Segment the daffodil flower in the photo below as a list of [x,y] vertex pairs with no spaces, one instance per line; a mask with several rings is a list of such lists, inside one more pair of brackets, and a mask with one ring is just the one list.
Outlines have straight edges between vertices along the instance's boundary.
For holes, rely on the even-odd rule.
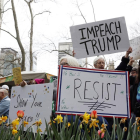
[[91,119],[90,122],[89,128],[94,127],[98,127],[97,123],[99,123],[99,120],[93,119]]
[[63,117],[61,115],[57,115],[57,116],[54,120],[55,122],[56,120],[58,124],[61,122],[63,122]]
[[36,126],[40,126],[42,123],[41,119],[40,118],[38,122],[37,120],[34,124],[36,124]]
[[89,115],[86,111],[85,114],[82,116],[83,120],[89,120],[90,118],[90,113]]
[[25,128],[27,124],[28,126],[28,122],[24,121],[23,124]]
[[38,127],[37,132],[42,132],[41,128],[39,128]]
[[19,132],[15,129],[13,129],[12,132],[13,136],[14,135]]

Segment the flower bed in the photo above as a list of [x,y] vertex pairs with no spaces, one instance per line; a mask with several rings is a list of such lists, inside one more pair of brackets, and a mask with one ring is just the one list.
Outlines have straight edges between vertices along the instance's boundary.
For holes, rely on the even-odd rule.
[[[97,112],[92,110],[91,114],[85,113],[84,115],[80,116],[76,116],[75,121],[71,115],[71,120],[69,123],[66,115],[64,118],[60,115],[57,115],[57,117],[49,122],[48,124],[46,121],[46,128],[43,134],[39,133],[43,131],[40,128],[41,124],[42,124],[41,120],[34,122],[31,126],[30,125],[26,131],[24,131],[24,127],[29,123],[23,120],[24,112],[20,110],[20,111],[17,112],[17,118],[10,123],[9,124],[5,124],[7,117],[0,117],[0,125],[1,123],[0,130],[0,140],[102,140],[100,139],[107,140],[116,140],[114,139],[123,140],[125,139],[130,140],[140,140],[140,126],[139,121],[140,123],[140,119],[138,116],[136,119],[134,123],[132,125],[132,119],[130,119],[128,129],[125,125],[127,118],[122,118],[119,122],[118,119],[113,118],[114,122],[113,126],[112,127],[112,131],[110,135],[107,129],[107,124],[103,123],[101,125],[97,117]],[[36,125],[38,131],[34,132],[32,128],[33,125]],[[20,126],[19,122],[22,122]],[[80,121],[80,124],[77,123]],[[124,134],[126,135],[124,138]]]

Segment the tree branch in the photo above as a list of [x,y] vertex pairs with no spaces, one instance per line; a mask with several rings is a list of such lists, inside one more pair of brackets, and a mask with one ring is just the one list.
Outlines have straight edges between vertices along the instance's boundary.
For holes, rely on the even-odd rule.
[[79,7],[77,0],[76,3],[77,1],[76,5],[79,11],[85,22],[86,24],[87,22],[80,8],[80,5]]
[[90,0],[91,5],[93,10],[94,20],[95,21],[96,21],[94,8],[92,1],[93,0]]
[[12,8],[8,8],[7,10],[0,12],[3,13],[9,10],[12,10]]
[[3,31],[7,33],[13,37],[14,39],[18,39],[16,37],[11,34],[11,33],[3,29],[0,29]]
[[52,12],[48,11],[44,11],[35,15],[34,16],[33,18],[35,18],[35,17],[44,13],[47,12],[50,14]]

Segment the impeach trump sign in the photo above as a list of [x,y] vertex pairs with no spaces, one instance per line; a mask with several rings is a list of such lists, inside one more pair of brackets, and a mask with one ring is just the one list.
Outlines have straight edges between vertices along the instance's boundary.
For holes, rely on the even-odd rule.
[[94,110],[97,110],[97,114],[100,116],[105,116],[126,117],[130,117],[129,93],[128,78],[129,77],[128,72],[122,71],[110,71],[106,70],[92,69],[80,68],[63,66],[59,66],[59,72],[58,83],[57,94],[56,113],[59,114],[59,113],[64,114],[83,114],[86,112],[90,113]]
[[81,25],[74,26],[70,27],[71,34],[73,47],[76,54],[75,55],[76,58],[82,58],[87,57],[100,55],[113,53],[127,51],[129,47],[130,47],[129,42],[126,26],[124,17],[119,17],[121,18],[116,18],[107,20],[90,23]]

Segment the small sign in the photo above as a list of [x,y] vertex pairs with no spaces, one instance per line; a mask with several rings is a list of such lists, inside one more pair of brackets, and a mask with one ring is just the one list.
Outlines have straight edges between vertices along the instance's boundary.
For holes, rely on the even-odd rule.
[[16,85],[18,85],[22,82],[21,69],[20,67],[16,67],[18,68],[13,68],[13,76],[15,84]]
[[140,37],[136,37],[138,38],[135,38],[131,40],[130,41],[130,45],[132,48],[132,53],[130,54],[131,58],[132,56],[134,60],[136,60],[140,59]]

